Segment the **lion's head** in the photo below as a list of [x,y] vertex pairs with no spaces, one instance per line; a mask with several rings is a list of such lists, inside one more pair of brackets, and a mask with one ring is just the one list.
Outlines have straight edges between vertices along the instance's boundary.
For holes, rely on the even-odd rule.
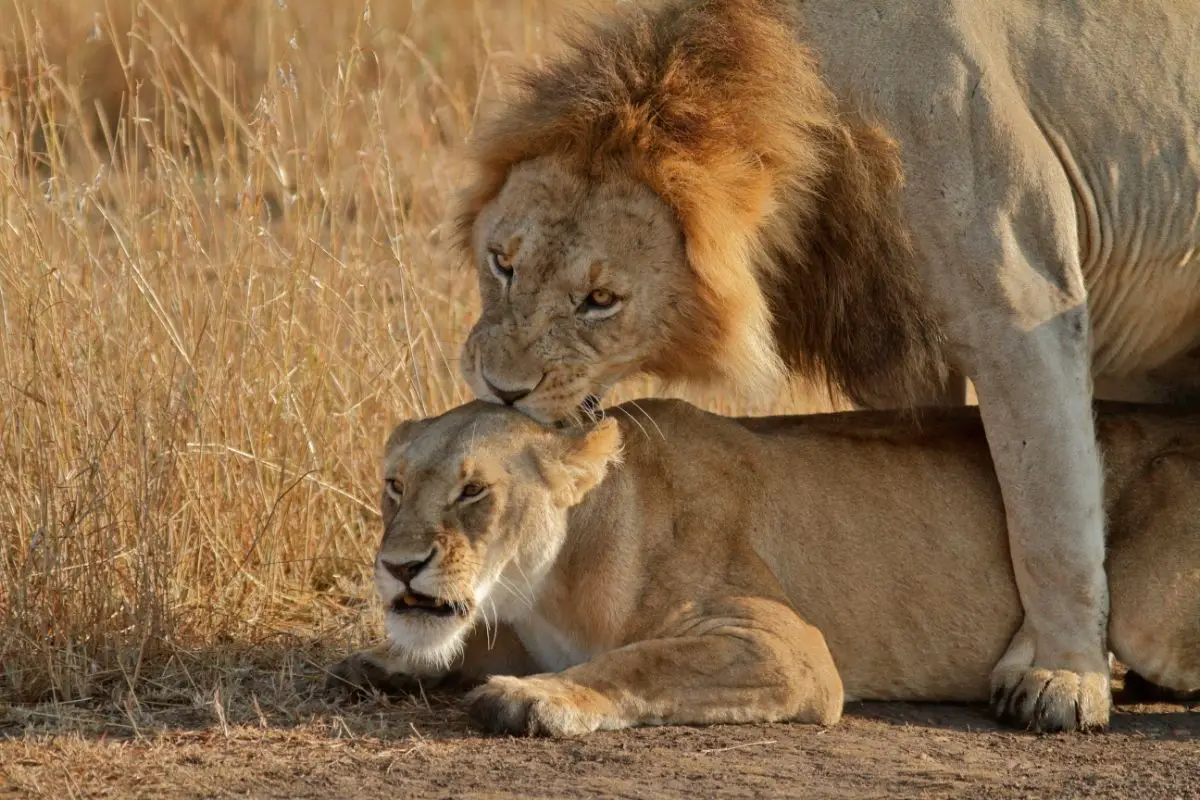
[[[647,371],[680,377],[680,366],[671,359],[658,364],[665,354],[677,354],[698,342],[715,341],[720,335],[703,302],[694,296],[684,244],[671,210],[646,185],[630,180],[593,184],[571,171],[561,160],[548,155],[515,166],[496,199],[482,210],[477,227],[475,257],[479,264],[484,311],[464,349],[464,371],[476,396],[516,404],[521,410],[545,422],[561,419],[563,411],[578,407],[632,373]],[[695,370],[698,377],[721,366],[715,353]]]
[[939,329],[927,310],[899,209],[900,163],[894,142],[839,103],[822,83],[814,58],[799,40],[800,24],[791,3],[768,0],[665,0],[651,12],[632,3],[575,32],[566,54],[524,75],[519,93],[477,128],[471,153],[477,175],[465,194],[458,222],[459,242],[479,273],[483,311],[464,348],[463,370],[477,397],[511,404],[545,422],[567,417],[588,397],[637,372],[693,383],[722,377],[727,385],[755,392],[771,386],[788,370],[824,378],[860,402],[906,402],[943,377]]
[[566,512],[605,476],[607,465],[618,456],[621,433],[611,418],[585,430],[550,430],[511,409],[473,402],[428,420],[401,423],[392,433],[385,448],[381,504],[384,532],[375,563],[376,587],[386,607],[388,637],[415,661],[444,667],[458,652],[464,636],[477,620],[511,619],[527,606],[562,545],[567,529]]

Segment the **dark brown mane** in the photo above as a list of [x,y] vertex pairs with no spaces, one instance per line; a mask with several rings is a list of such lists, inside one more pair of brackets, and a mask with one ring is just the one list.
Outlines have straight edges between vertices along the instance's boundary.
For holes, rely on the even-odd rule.
[[[630,5],[570,31],[565,53],[520,76],[516,96],[475,132],[472,156],[478,175],[464,197],[456,229],[464,245],[480,210],[499,193],[512,165],[550,154],[580,174],[596,180],[634,179],[652,188],[675,213],[684,232],[688,256],[711,319],[699,327],[743,343],[716,357],[740,361],[712,366],[736,378],[786,367],[805,376],[823,378],[862,404],[909,404],[944,380],[941,335],[922,292],[899,206],[900,164],[894,143],[882,132],[847,114],[822,82],[814,56],[800,43],[801,22],[791,3],[774,0],[665,0],[649,10]],[[722,351],[711,342],[682,342],[681,358]]]

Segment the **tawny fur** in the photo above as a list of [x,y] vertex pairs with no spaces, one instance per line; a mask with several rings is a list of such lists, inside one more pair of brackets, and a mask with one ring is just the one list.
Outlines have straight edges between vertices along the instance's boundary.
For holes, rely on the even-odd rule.
[[[682,229],[698,302],[695,315],[674,331],[674,357],[652,366],[666,379],[733,371],[734,382],[759,385],[785,368],[811,378],[823,378],[861,403],[906,405],[938,388],[945,379],[941,332],[921,294],[912,247],[899,214],[901,172],[898,150],[885,133],[842,106],[823,84],[812,56],[796,36],[801,22],[789,4],[767,0],[671,0],[648,12],[632,3],[567,35],[567,53],[521,76],[518,93],[474,132],[471,154],[477,176],[465,194],[457,226],[460,241],[474,260],[472,234],[479,212],[497,196],[514,166],[549,154],[582,178],[616,183],[631,180],[649,187],[673,210]],[[750,330],[762,339],[731,347]]]
[[[475,719],[493,731],[562,735],[648,724],[795,720],[828,724],[837,720],[843,693],[860,699],[986,701],[990,671],[1021,623],[1021,608],[1008,552],[1003,506],[976,410],[929,412],[914,426],[890,411],[733,420],[679,402],[650,400],[622,406],[588,434],[543,428],[516,411],[478,402],[400,429],[389,439],[383,474],[405,484],[403,501],[384,500],[380,564],[423,559],[435,548],[430,567],[408,585],[415,591],[472,602],[477,614],[433,628],[409,621],[390,644],[352,657],[333,670],[337,680],[392,689],[454,677],[488,681],[470,698]],[[1161,685],[1181,690],[1200,689],[1200,502],[1192,488],[1200,477],[1200,415],[1170,411],[1110,407],[1098,419],[1110,469],[1111,648],[1125,663]],[[431,669],[421,649],[467,636],[466,650],[451,672]],[[467,504],[447,503],[465,481],[490,481],[487,495]],[[381,573],[381,599],[390,607],[404,587]]]

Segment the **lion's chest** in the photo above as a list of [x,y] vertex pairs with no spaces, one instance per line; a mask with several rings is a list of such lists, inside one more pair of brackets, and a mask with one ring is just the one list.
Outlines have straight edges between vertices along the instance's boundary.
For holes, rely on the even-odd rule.
[[551,672],[561,671],[584,662],[589,659],[589,654],[569,637],[540,616],[532,615],[514,626],[515,630],[523,645],[542,671]]

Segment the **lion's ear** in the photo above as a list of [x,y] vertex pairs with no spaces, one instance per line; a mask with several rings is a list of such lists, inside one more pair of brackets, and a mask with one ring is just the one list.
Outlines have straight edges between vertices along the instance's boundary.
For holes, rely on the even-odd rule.
[[609,464],[620,461],[621,435],[619,426],[613,418],[605,418],[585,432],[575,432],[556,434],[557,446],[554,453],[539,459],[543,474],[550,485],[556,502],[563,507],[571,507],[580,502],[605,477]]

